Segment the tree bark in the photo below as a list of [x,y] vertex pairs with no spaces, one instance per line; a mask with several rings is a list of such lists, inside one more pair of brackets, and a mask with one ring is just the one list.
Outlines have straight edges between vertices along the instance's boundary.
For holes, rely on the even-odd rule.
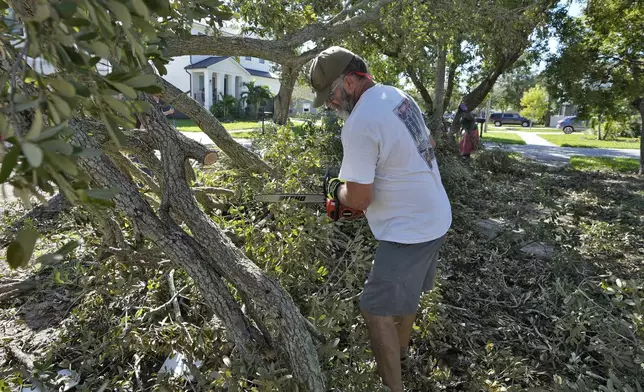
[[432,98],[430,94],[422,82],[417,74],[415,69],[411,65],[407,65],[406,70],[407,75],[409,76],[412,82],[419,92],[424,101],[427,114],[432,114],[434,110],[434,106]]
[[280,79],[280,89],[274,101],[274,112],[273,116],[274,122],[281,125],[285,124],[289,116],[290,106],[293,92],[301,67],[302,66],[296,66],[286,65],[282,67],[282,73]]
[[432,114],[431,125],[431,130],[437,133],[441,133],[445,132],[443,120],[444,106],[443,104],[445,89],[446,53],[446,49],[443,43],[438,43],[438,60],[436,66],[437,67],[436,71],[434,95],[433,105],[434,109]]
[[443,112],[447,111],[451,102],[451,100],[454,88],[456,72],[458,65],[457,61],[452,61],[449,66],[447,80],[447,85],[445,93],[445,96],[443,104]]
[[640,162],[639,175],[644,175],[644,97],[639,97],[634,101],[633,106],[636,107],[641,116],[642,124],[640,128]]
[[206,134],[232,161],[235,166],[242,169],[246,169],[257,172],[270,172],[273,170],[259,156],[236,142],[216,118],[201,105],[189,96],[183,93],[171,83],[159,77],[158,82],[165,88],[161,98],[168,104],[171,104],[194,120],[196,123]]
[[[244,255],[230,240],[198,207],[186,180],[183,168],[184,152],[177,147],[177,132],[162,118],[162,114],[153,110],[138,118],[146,128],[155,130],[151,134],[161,153],[165,179],[165,183],[160,212],[161,219],[167,224],[171,223],[170,212],[180,216],[187,225],[194,236],[195,243],[205,267],[222,276],[239,290],[259,308],[265,320],[254,320],[258,323],[268,323],[273,317],[272,326],[277,332],[274,340],[279,342],[279,347],[286,356],[296,379],[311,391],[323,391],[324,382],[315,348],[304,318],[290,296],[279,284],[276,280],[270,277],[248,259]],[[211,295],[217,295],[217,292],[206,287],[200,287]],[[194,279],[196,277],[186,269]]]

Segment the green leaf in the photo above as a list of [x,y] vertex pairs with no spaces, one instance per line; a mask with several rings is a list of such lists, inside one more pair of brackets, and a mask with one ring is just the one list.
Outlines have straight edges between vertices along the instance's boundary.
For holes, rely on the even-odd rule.
[[43,152],[41,148],[37,145],[33,143],[29,142],[22,143],[22,150],[27,159],[27,160],[32,167],[38,167],[42,164],[43,158]]
[[115,111],[120,114],[127,116],[130,114],[130,110],[126,104],[121,101],[118,100],[109,95],[103,95],[103,98],[106,104]]
[[112,200],[121,190],[117,188],[105,188],[103,189],[90,189],[85,191],[86,195],[91,198],[102,200]]
[[11,268],[14,269],[26,266],[24,254],[25,254],[24,250],[19,242],[13,240],[8,246],[6,254],[8,263]]
[[143,0],[132,0],[132,5],[137,14],[145,18],[149,18],[149,11]]
[[51,139],[53,140],[48,140],[41,143],[39,145],[43,150],[53,152],[59,152],[64,155],[69,156],[73,154],[73,147],[68,143],[60,139]]
[[72,81],[72,85],[73,84],[75,89],[78,96],[86,97],[90,97],[91,93],[87,85],[74,81]]
[[90,148],[84,148],[80,149],[76,148],[73,154],[73,156],[78,157],[97,157],[102,155],[103,153],[100,149]]
[[66,127],[67,123],[63,122],[53,127],[47,128],[37,137],[33,139],[34,142],[38,142],[44,140],[54,137],[62,130]]
[[108,9],[112,12],[115,17],[115,19],[120,21],[126,29],[130,28],[132,22],[130,12],[128,8],[125,5],[114,0],[109,0],[107,4]]
[[108,80],[109,85],[110,83],[114,88],[122,93],[128,98],[132,99],[136,99],[137,95],[136,91],[132,88],[129,86],[119,82],[109,81]]
[[26,265],[31,257],[37,240],[41,234],[37,231],[32,229],[23,229],[19,231],[16,239],[20,244],[24,252],[23,256],[24,258],[24,265]]
[[71,109],[68,103],[58,96],[56,95],[51,95],[50,98],[56,108],[60,114],[66,118],[67,118],[71,117],[72,113]]
[[157,79],[156,75],[140,75],[129,79],[123,82],[132,87],[139,89],[150,86],[155,84]]
[[55,79],[49,80],[49,85],[56,91],[61,95],[65,97],[72,98],[76,96],[76,90],[72,84],[62,79],[58,78],[59,79]]
[[69,19],[70,18],[75,14],[77,7],[74,1],[64,1],[60,3],[59,3],[54,6],[56,10],[61,17],[65,19]]
[[35,100],[19,103],[14,103],[14,110],[18,112],[20,111],[32,109],[38,106],[38,105],[40,101],[39,99],[35,99]]
[[95,31],[87,31],[76,35],[76,40],[81,41],[90,41],[94,39],[99,37],[99,34]]
[[78,169],[76,165],[70,158],[54,152],[47,151],[46,153],[48,161],[54,166],[72,176],[78,176]]
[[104,43],[102,42],[96,41],[89,44],[87,45],[91,48],[93,52],[102,58],[106,59],[110,58],[110,50],[108,46]]
[[49,18],[51,15],[51,9],[48,3],[41,3],[36,6],[36,10],[32,18],[28,19],[30,21],[38,22],[42,22]]
[[30,129],[26,136],[27,140],[32,140],[40,135],[43,128],[43,115],[40,109],[38,109],[35,113]]
[[4,183],[8,179],[10,175],[17,163],[18,158],[20,153],[20,149],[19,145],[14,145],[5,156],[2,162],[2,166],[0,170],[0,183]]

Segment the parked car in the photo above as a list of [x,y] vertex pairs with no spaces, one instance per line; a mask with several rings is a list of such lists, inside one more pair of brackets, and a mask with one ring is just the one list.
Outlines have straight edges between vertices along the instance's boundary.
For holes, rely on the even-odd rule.
[[557,129],[562,129],[565,134],[570,134],[576,131],[582,131],[586,129],[585,123],[582,121],[577,119],[576,116],[569,116],[557,122]]
[[492,113],[490,116],[490,120],[494,125],[498,127],[504,125],[520,125],[524,127],[530,127],[531,122],[528,118],[523,117],[516,113]]

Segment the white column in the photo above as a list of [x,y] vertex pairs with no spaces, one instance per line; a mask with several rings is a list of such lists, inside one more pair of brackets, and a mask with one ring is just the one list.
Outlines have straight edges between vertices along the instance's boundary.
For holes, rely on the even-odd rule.
[[204,80],[204,89],[205,97],[204,101],[205,101],[204,105],[207,110],[209,110],[213,103],[211,79],[212,77],[212,72],[208,70],[205,71]]
[[229,74],[228,77],[228,95],[235,97],[235,76]]
[[221,98],[221,94],[223,94],[224,90],[224,74],[221,73],[217,73],[217,100],[220,100]]

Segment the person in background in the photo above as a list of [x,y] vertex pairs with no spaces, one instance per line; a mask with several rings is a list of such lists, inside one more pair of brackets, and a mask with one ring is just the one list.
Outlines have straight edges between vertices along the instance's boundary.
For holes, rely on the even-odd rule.
[[459,148],[462,160],[467,161],[470,157],[471,153],[478,149],[479,142],[478,127],[475,119],[465,103],[461,103],[459,106],[458,111],[462,113],[460,119],[461,139],[459,143]]

